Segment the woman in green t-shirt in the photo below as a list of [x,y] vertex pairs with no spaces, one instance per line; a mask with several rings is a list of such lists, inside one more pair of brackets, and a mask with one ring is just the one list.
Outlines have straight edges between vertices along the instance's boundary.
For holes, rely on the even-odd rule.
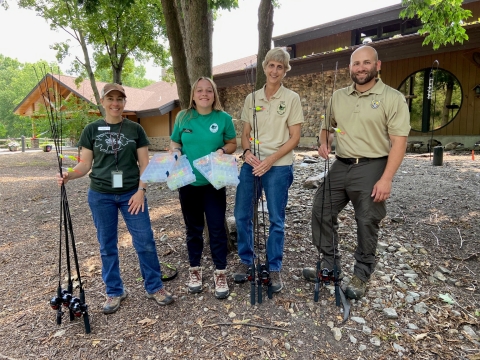
[[226,298],[229,294],[226,272],[227,238],[224,223],[226,208],[226,188],[216,190],[203,175],[199,173],[193,165],[193,161],[204,156],[216,151],[221,154],[230,154],[236,151],[236,135],[231,116],[224,112],[219,100],[216,85],[210,78],[201,77],[192,86],[189,108],[180,112],[177,116],[171,138],[170,150],[187,156],[196,176],[196,181],[179,189],[179,197],[186,227],[186,239],[190,265],[188,287],[189,293],[198,293],[202,291],[202,273],[201,260],[204,241],[203,237],[204,223],[206,217],[209,234],[211,255],[215,268],[214,274],[215,294],[216,298],[221,299]]

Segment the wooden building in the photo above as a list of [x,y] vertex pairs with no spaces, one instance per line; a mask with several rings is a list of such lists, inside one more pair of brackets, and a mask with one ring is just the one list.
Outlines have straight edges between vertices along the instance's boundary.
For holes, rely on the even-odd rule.
[[[151,150],[162,150],[168,148],[169,141],[176,115],[180,109],[177,92],[176,85],[166,82],[158,82],[141,89],[124,86],[127,96],[127,100],[123,115],[127,118],[140,124],[146,131],[151,143]],[[14,110],[14,114],[35,118],[40,110],[45,108],[45,103],[53,102],[53,96],[58,103],[62,104],[70,98],[75,97],[80,101],[84,101],[92,105],[96,104],[92,88],[88,79],[83,81],[77,86],[75,82],[75,77],[60,75],[47,74],[31,91]],[[100,92],[105,83],[97,81],[97,87]],[[100,111],[96,112],[100,117]]]
[[[348,75],[348,66],[351,54],[357,48],[366,43],[376,49],[382,62],[381,69],[381,78],[387,84],[401,91],[405,94],[411,110],[411,139],[424,139],[432,135],[444,144],[453,141],[461,142],[471,148],[476,141],[480,140],[480,25],[480,0],[465,0],[462,6],[472,11],[472,16],[465,26],[469,39],[462,44],[442,46],[437,50],[433,50],[432,45],[422,45],[424,38],[416,33],[421,25],[418,20],[403,20],[398,17],[402,8],[399,4],[291,33],[275,37],[273,45],[286,47],[290,53],[292,69],[283,82],[299,94],[303,102],[306,121],[302,129],[302,145],[314,144],[311,128],[318,131],[320,117],[323,110],[323,97],[330,97],[333,81],[337,88],[349,85],[351,81]],[[238,114],[237,108],[241,103],[235,99],[237,93],[245,93],[245,71],[235,71],[216,75],[215,80],[221,92],[227,111]],[[432,69],[435,81],[432,99],[428,99],[428,82]]]

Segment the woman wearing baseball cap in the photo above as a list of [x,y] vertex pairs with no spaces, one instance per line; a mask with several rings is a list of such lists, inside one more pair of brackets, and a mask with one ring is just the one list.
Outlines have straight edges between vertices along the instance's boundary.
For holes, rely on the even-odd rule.
[[120,275],[118,248],[118,212],[120,212],[132,237],[132,242],[138,256],[140,269],[148,299],[153,299],[160,305],[167,305],[174,301],[172,295],[164,289],[161,277],[161,271],[150,221],[146,196],[146,184],[139,179],[149,162],[148,149],[149,141],[143,128],[139,124],[122,117],[126,102],[126,91],[120,84],[110,83],[104,86],[101,92],[101,103],[105,110],[105,117],[87,125],[82,132],[78,145],[82,147],[80,161],[71,172],[64,172],[62,177],[57,173],[57,184],[62,184],[85,175],[90,171],[90,187],[88,191],[88,200],[97,232],[102,263],[102,277],[106,287],[107,300],[103,307],[103,313],[108,314],[117,311],[121,302],[128,296]]

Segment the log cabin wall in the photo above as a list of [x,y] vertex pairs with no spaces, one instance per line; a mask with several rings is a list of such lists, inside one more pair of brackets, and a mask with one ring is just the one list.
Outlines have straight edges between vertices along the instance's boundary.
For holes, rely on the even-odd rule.
[[[405,79],[410,75],[424,68],[431,68],[435,60],[439,60],[439,68],[449,71],[458,79],[461,85],[463,96],[463,102],[456,117],[452,121],[442,128],[434,131],[436,135],[450,136],[457,135],[476,135],[480,134],[480,98],[476,97],[473,88],[480,83],[480,67],[472,61],[471,56],[474,51],[480,52],[480,48],[473,51],[460,51],[444,53],[421,57],[417,57],[395,61],[382,62],[381,71],[382,80],[387,84],[397,89]],[[414,131],[410,131],[412,136],[418,136],[431,134]]]

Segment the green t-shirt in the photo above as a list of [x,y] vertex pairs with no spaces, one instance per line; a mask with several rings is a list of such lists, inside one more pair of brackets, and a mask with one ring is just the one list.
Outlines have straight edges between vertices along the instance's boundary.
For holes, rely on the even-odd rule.
[[209,115],[202,115],[193,109],[182,111],[177,115],[173,131],[171,136],[171,140],[182,145],[182,153],[186,155],[193,169],[196,179],[191,185],[196,186],[200,186],[209,184],[208,180],[193,166],[193,161],[211,153],[224,146],[226,140],[230,140],[235,138],[236,134],[231,116],[226,112],[214,110]]
[[[101,119],[87,125],[82,132],[78,145],[93,151],[93,159],[92,170],[89,176],[91,180],[90,187],[93,190],[104,193],[113,193],[117,194],[126,192],[138,186],[140,174],[138,163],[137,149],[149,145],[149,141],[143,128],[138,124],[127,119],[123,119],[123,125],[119,124],[108,124],[102,119]],[[123,188],[112,188],[112,171],[117,171],[113,145],[117,144],[118,138],[118,149],[117,153],[118,161],[118,170],[123,172]]]

